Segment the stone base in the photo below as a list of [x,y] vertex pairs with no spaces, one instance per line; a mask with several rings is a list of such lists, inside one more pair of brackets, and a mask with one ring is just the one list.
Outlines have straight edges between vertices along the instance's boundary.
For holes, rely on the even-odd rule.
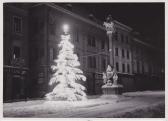
[[123,86],[118,84],[119,85],[113,85],[109,86],[107,85],[103,85],[102,88],[103,94],[107,95],[111,94],[116,95],[121,95],[122,94]]

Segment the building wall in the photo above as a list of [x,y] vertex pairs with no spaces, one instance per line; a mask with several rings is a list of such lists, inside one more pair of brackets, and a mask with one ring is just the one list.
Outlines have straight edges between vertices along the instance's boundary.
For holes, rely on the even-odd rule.
[[147,44],[143,43],[137,38],[133,37],[134,40],[132,44],[133,62],[133,71],[135,82],[135,86],[137,90],[142,90],[159,89],[163,89],[164,87],[164,81],[161,76],[161,71],[163,67],[158,64],[161,64],[161,60],[160,62],[159,59],[162,54],[155,48]]
[[[25,69],[29,74],[28,78],[23,79],[18,90],[19,94],[24,93],[25,96],[29,95],[31,97],[43,97],[47,92],[51,91],[53,87],[48,85],[50,79],[51,71],[51,65],[53,64],[53,60],[56,59],[59,51],[58,45],[60,41],[60,36],[62,33],[62,27],[64,23],[69,24],[70,28],[71,42],[75,45],[74,51],[78,56],[81,64],[80,68],[84,71],[85,76],[87,77],[87,81],[83,84],[86,86],[88,94],[102,94],[101,86],[103,85],[102,72],[105,72],[110,60],[109,61],[108,38],[105,29],[100,25],[96,24],[96,20],[85,18],[85,19],[78,16],[70,11],[61,8],[52,4],[39,4],[34,6],[30,5],[29,9],[25,9],[26,7],[21,8],[17,6],[10,4],[11,7],[5,5],[4,6],[4,99],[7,100],[12,99],[12,91],[16,88],[16,84],[12,83],[18,79],[13,79],[13,75],[20,75]],[[132,35],[132,30],[131,28],[116,21],[115,20],[116,31],[113,35],[112,39],[114,60],[114,66],[117,70],[119,78],[119,82],[124,86],[124,91],[129,91],[142,90],[149,89],[150,83],[158,85],[158,80],[151,75],[156,75],[160,73],[163,68],[160,67],[161,57],[156,58],[155,55],[160,55],[157,50],[154,50],[138,41]],[[14,53],[13,46],[20,46],[20,57],[18,58],[23,58],[25,61],[24,67],[21,67],[21,71],[18,72],[19,68],[11,69],[11,67],[17,67],[16,65],[12,65],[11,62],[14,57]],[[13,16],[19,16],[22,21],[22,30],[21,34],[17,34],[13,32]],[[116,52],[116,48],[118,48],[118,53]],[[118,70],[116,64],[118,62]],[[127,55],[127,50],[128,52],[128,58]],[[164,84],[163,82],[162,88]]]
[[[4,83],[3,82],[4,88],[4,99],[9,100],[23,97],[23,96],[25,92],[24,88],[27,88],[23,85],[29,83],[27,77],[24,76],[25,79],[21,79],[22,74],[23,70],[27,69],[26,70],[26,73],[28,73],[29,56],[28,49],[28,23],[28,14],[26,10],[14,7],[9,4],[4,4],[4,19],[3,17],[4,23],[4,41],[3,45],[4,49],[3,54],[3,62],[4,66],[3,67],[4,71],[3,75]],[[17,64],[19,59],[20,58],[25,61],[21,64]],[[21,70],[20,67],[20,66],[22,66]]]

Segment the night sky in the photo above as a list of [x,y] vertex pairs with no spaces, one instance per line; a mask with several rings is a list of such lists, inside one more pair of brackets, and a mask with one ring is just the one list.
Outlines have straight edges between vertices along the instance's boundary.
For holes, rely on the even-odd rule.
[[165,20],[164,3],[83,3],[77,4],[77,3],[75,4],[91,12],[97,18],[103,21],[104,21],[106,16],[109,14],[111,14],[114,19],[133,28],[135,31],[140,32],[140,34],[147,40],[142,40],[144,41],[152,44],[161,49],[164,49],[165,44]]

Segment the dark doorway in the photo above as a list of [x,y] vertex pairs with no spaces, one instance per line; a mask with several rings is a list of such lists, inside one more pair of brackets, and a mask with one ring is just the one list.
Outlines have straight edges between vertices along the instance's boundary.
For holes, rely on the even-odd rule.
[[12,95],[12,98],[15,99],[19,99],[21,95],[21,80],[20,76],[16,75],[18,76],[14,76],[12,81],[13,81]]
[[95,73],[91,73],[87,78],[87,93],[90,95],[94,95],[95,93]]

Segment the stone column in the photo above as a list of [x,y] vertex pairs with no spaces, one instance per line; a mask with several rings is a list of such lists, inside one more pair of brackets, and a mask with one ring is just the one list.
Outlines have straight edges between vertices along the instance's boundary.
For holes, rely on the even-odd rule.
[[112,36],[115,31],[115,27],[114,24],[113,19],[110,14],[106,19],[106,20],[103,25],[105,26],[107,33],[107,34],[109,41],[109,52],[110,56],[109,54],[110,58],[110,66],[111,64],[114,68],[114,54],[113,50],[114,52],[113,47],[113,43]]

